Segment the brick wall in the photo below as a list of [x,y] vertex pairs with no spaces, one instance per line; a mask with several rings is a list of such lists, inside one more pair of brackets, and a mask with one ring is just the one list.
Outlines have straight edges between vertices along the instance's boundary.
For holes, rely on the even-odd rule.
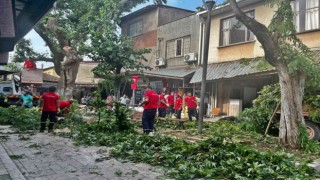
[[152,47],[157,46],[157,30],[155,30],[153,31],[147,32],[138,36],[134,37],[133,39],[134,45],[134,49],[140,49]]

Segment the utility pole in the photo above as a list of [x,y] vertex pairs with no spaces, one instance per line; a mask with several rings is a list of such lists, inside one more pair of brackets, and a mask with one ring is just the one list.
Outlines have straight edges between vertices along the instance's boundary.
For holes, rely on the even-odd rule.
[[203,62],[202,67],[203,68],[202,75],[201,89],[200,106],[198,130],[199,135],[200,134],[202,134],[203,124],[203,119],[205,107],[204,105],[204,101],[206,89],[207,69],[208,62],[209,44],[210,36],[211,22],[211,18],[212,10],[215,4],[215,1],[211,0],[206,0],[208,1],[202,0],[205,8],[206,8],[207,12],[207,17],[205,27],[204,46]]

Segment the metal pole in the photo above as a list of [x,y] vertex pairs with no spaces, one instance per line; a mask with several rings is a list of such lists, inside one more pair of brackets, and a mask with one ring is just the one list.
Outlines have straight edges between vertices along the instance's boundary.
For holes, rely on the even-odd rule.
[[207,70],[208,59],[209,45],[210,36],[211,20],[211,14],[214,3],[214,1],[210,1],[211,2],[213,2],[211,4],[207,3],[208,1],[205,4],[206,9],[207,7],[207,15],[205,33],[204,45],[203,64],[203,65],[201,88],[200,107],[198,127],[198,133],[201,134],[202,134],[203,121],[204,111],[205,110],[204,103],[205,94],[206,88]]
[[131,103],[132,107],[135,107],[135,98],[136,90],[133,90],[132,98],[132,102]]

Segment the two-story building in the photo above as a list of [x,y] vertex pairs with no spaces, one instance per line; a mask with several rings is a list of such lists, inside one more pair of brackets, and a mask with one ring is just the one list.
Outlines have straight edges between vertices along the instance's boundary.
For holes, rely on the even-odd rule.
[[[150,5],[131,13],[121,18],[121,22],[120,26],[122,30],[122,34],[132,37],[133,41],[133,48],[136,49],[145,49],[143,48],[151,49],[150,53],[144,55],[148,62],[142,61],[140,62],[154,69],[151,71],[145,71],[144,75],[139,75],[145,78],[139,78],[139,84],[146,84],[141,80],[144,79],[153,86],[156,91],[163,91],[163,87],[168,87],[168,83],[175,84],[172,80],[181,84],[174,86],[177,88],[182,86],[183,82],[189,82],[195,70],[190,71],[188,70],[182,70],[178,69],[167,72],[159,71],[165,67],[170,67],[165,63],[175,63],[177,68],[180,62],[173,59],[180,59],[183,63],[184,54],[191,52],[197,52],[197,49],[190,43],[193,41],[198,43],[198,39],[192,39],[195,38],[190,36],[192,32],[182,33],[179,30],[187,27],[188,31],[192,28],[197,31],[199,27],[193,27],[193,25],[187,21],[190,19],[195,19],[194,12],[189,10],[163,5]],[[169,25],[172,23],[185,18],[184,23],[180,23],[180,27],[181,28],[176,28],[179,24]],[[168,59],[166,47],[169,44],[170,56]],[[141,89],[137,88],[136,94],[142,95]],[[175,36],[169,36],[174,32]],[[137,104],[140,99],[134,102]],[[170,59],[170,62],[165,60]],[[169,27],[172,29],[165,29]],[[129,91],[127,95],[131,94]],[[177,39],[181,40],[176,41]],[[190,79],[185,80],[186,78]]]
[[188,16],[194,12],[187,10],[169,6],[161,5],[150,5],[131,13],[121,18],[121,22],[120,26],[122,30],[122,34],[132,37],[134,45],[133,44],[134,49],[145,49],[143,48],[151,49],[151,53],[145,55],[145,57],[149,62],[141,62],[145,65],[152,67],[156,67],[156,60],[158,53],[157,49],[158,37],[158,27],[181,18]]
[[162,83],[163,87],[169,91],[173,91],[177,92],[181,89],[193,91],[193,86],[189,83],[194,73],[198,67],[199,60],[200,48],[199,39],[202,34],[200,29],[200,20],[198,16],[194,13],[190,15],[169,23],[163,25],[158,27],[158,43],[157,50],[158,52],[156,62],[156,67],[151,71],[145,71],[144,75],[150,78],[150,82],[157,82]]
[[[267,67],[263,60],[264,52],[260,44],[252,32],[239,22],[234,15],[229,4],[215,8],[212,15],[209,51],[209,62],[207,74],[207,81],[209,84],[207,91],[211,91],[213,95],[208,103],[219,109],[222,114],[235,115],[245,107],[250,107],[252,101],[257,95],[257,93],[264,85],[277,82],[278,80],[276,73],[271,67]],[[294,21],[297,29],[297,34],[304,44],[314,50],[320,50],[319,9],[319,0],[296,0],[292,2],[292,7],[296,14]],[[276,7],[272,8],[266,5],[266,1],[260,0],[242,0],[237,3],[245,13],[260,22],[268,26],[273,16]],[[193,76],[190,83],[195,83],[197,88],[201,82],[202,69],[200,68]],[[202,18],[206,18],[208,12],[204,11],[197,14]]]

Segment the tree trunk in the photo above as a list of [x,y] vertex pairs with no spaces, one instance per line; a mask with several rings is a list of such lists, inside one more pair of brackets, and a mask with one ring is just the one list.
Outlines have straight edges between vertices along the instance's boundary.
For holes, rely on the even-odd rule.
[[79,67],[81,59],[77,60],[79,61],[76,61],[70,66],[70,70],[66,72],[65,83],[66,84],[65,91],[64,95],[69,98],[73,98],[73,90],[75,86],[75,83],[78,72]]
[[[49,18],[49,19],[46,25],[40,23],[35,26],[35,30],[46,43],[53,55],[53,61],[56,72],[60,77],[57,89],[59,94],[65,96],[69,98],[73,98],[73,89],[75,86],[75,82],[78,71],[79,65],[82,60],[81,58],[77,58],[71,62],[64,62],[64,57],[65,55],[62,50],[65,45],[70,45],[64,33],[57,28],[58,26],[57,21],[53,18]],[[46,30],[50,31],[55,35],[55,40],[50,37],[46,34]],[[67,67],[67,71],[61,68],[63,65]],[[74,49],[75,56],[79,57],[78,53]],[[54,44],[58,41],[58,46]]]
[[281,145],[292,148],[300,148],[300,144],[298,138],[298,124],[305,124],[303,114],[302,103],[304,94],[305,76],[303,73],[298,72],[290,74],[288,66],[281,62],[276,64],[276,68],[279,76],[279,81],[281,89],[281,114],[280,125],[279,140]]

